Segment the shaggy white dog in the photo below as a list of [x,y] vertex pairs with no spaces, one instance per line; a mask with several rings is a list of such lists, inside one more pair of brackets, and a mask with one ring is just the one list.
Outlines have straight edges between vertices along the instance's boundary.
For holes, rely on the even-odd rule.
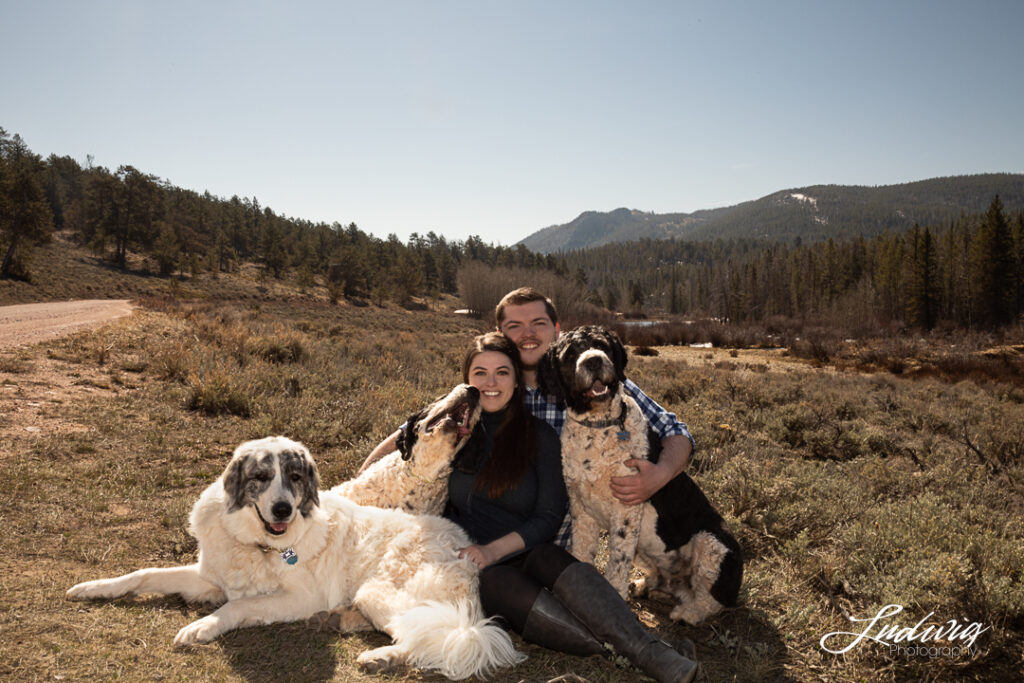
[[458,550],[471,542],[457,525],[437,517],[359,506],[332,492],[319,492],[316,466],[305,446],[282,437],[270,437],[240,445],[223,475],[204,491],[190,514],[190,532],[199,540],[199,563],[184,567],[143,569],[121,577],[79,583],[66,593],[71,599],[110,598],[139,593],[179,594],[189,602],[225,603],[214,612],[182,628],[174,639],[178,646],[210,641],[229,630],[244,626],[301,620],[327,609],[342,613],[341,625],[344,630],[375,628],[392,636],[393,644],[361,653],[357,662],[371,672],[403,664],[437,671],[454,680],[482,674],[522,661],[504,630],[483,617],[478,595],[478,572],[469,560],[458,558]]
[[480,418],[479,390],[467,384],[459,384],[448,395],[438,399],[421,411],[410,416],[401,430],[398,442],[398,449],[374,463],[356,478],[335,486],[331,490],[359,504],[401,509],[416,514],[441,514],[447,497],[447,484],[454,456],[465,444]]

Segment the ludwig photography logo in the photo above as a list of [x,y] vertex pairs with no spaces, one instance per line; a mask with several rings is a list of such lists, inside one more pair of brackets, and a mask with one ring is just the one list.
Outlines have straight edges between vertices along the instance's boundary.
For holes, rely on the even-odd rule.
[[975,642],[978,636],[992,628],[976,622],[962,624],[954,618],[942,623],[929,623],[935,612],[931,612],[912,626],[905,626],[891,619],[904,610],[903,606],[894,603],[884,606],[874,617],[860,618],[850,617],[851,622],[867,622],[862,631],[836,631],[827,634],[820,639],[820,647],[831,654],[844,654],[865,641],[872,641],[886,646],[893,657],[924,657],[932,659],[939,657],[973,657],[978,651]]

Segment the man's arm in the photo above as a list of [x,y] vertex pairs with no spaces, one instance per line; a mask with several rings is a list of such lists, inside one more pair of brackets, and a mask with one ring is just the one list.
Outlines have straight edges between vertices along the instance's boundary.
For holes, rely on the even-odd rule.
[[644,502],[676,476],[688,468],[695,449],[695,443],[685,424],[678,421],[673,413],[668,412],[655,401],[642,392],[636,384],[627,379],[623,384],[623,389],[634,398],[651,427],[661,436],[662,450],[658,463],[642,460],[629,459],[625,464],[638,470],[637,474],[611,478],[612,493],[622,504],[635,505]]
[[373,450],[360,467],[357,473],[357,476],[364,471],[375,462],[386,455],[397,450],[397,439],[402,430],[396,430],[377,446]]
[[646,501],[666,484],[688,468],[692,454],[692,447],[689,437],[682,435],[672,435],[662,440],[662,449],[658,463],[639,459],[630,459],[624,462],[627,466],[636,468],[638,472],[633,475],[611,478],[611,489],[615,498],[626,505],[636,505]]

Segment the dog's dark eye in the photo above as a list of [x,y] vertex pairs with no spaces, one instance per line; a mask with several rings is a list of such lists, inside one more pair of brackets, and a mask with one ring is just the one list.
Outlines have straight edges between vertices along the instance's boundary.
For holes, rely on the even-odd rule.
[[263,482],[270,481],[271,477],[270,473],[265,471],[260,471],[255,474],[254,477],[257,480]]
[[296,472],[290,475],[290,480],[293,482],[299,482],[303,478],[301,474]]

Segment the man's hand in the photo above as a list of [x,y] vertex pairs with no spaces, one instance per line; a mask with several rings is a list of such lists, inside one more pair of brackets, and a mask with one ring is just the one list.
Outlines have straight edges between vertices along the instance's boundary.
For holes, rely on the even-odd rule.
[[611,478],[611,494],[624,505],[635,505],[643,503],[681,472],[685,471],[689,464],[692,448],[689,439],[682,435],[666,437],[662,442],[663,449],[658,463],[637,459],[628,459],[624,465],[637,469],[637,474]]

